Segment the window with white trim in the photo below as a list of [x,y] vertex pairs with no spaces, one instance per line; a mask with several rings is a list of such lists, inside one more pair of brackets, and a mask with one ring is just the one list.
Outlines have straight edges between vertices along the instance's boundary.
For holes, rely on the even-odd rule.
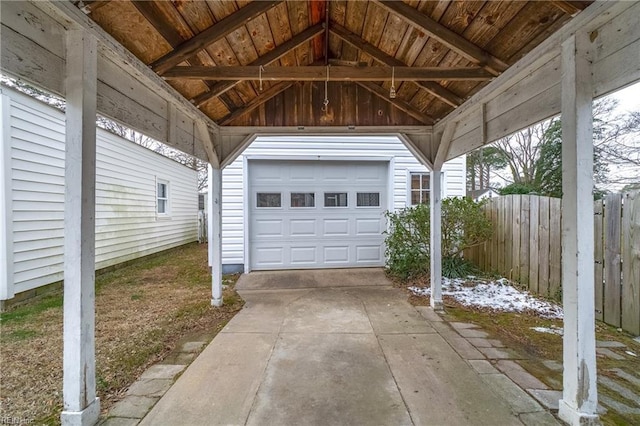
[[169,182],[162,180],[157,180],[156,183],[156,198],[157,196],[156,210],[158,215],[169,215]]
[[328,193],[324,193],[324,207],[348,207],[348,196],[346,192],[330,192],[332,193],[326,192]]
[[357,192],[357,204],[356,202],[357,207],[380,207],[380,192]]
[[411,205],[424,204],[429,204],[430,200],[430,172],[422,173],[418,173],[410,172],[410,199]]
[[256,195],[256,204],[257,208],[279,208],[282,206],[281,199],[281,193],[274,193],[258,192]]

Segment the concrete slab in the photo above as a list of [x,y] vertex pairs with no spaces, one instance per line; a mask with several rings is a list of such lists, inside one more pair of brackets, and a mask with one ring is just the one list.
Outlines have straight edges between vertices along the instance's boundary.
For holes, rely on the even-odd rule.
[[527,389],[548,389],[548,386],[525,370],[521,365],[514,361],[510,360],[500,360],[496,362],[496,367],[522,388]]
[[635,401],[640,406],[640,395],[628,388],[605,376],[600,375],[597,379],[598,383],[599,383],[620,395],[630,401]]
[[480,330],[474,329],[457,329],[457,332],[462,336],[468,338],[484,338],[488,337],[488,333],[485,332]]
[[458,330],[469,329],[477,329],[478,325],[472,323],[454,322],[449,323],[454,329]]
[[534,389],[532,390],[528,390],[529,393],[546,408],[555,412],[559,411],[559,402],[563,395],[562,391],[554,390],[538,390]]
[[614,372],[617,376],[639,387],[640,387],[640,377],[637,376],[629,373],[619,368],[615,368],[610,370],[610,371]]
[[241,275],[236,285],[238,291],[256,289],[260,290],[273,289],[294,289],[336,287],[389,286],[390,284],[382,268],[359,268],[355,269],[330,269],[275,271],[261,271]]
[[239,292],[245,302],[241,315],[237,315],[223,328],[222,333],[244,332],[255,333],[278,333],[286,314],[287,306],[295,300],[309,293],[309,289],[303,290],[273,291],[243,291]]
[[117,417],[131,418],[142,419],[158,400],[159,398],[154,397],[138,396],[131,395],[126,397],[121,401],[115,404],[113,408],[109,411],[110,416]]
[[526,413],[520,415],[520,419],[524,425],[529,426],[549,426],[562,425],[562,423],[556,419],[553,415],[545,411],[542,412]]
[[501,374],[489,374],[480,376],[486,383],[489,389],[494,392],[507,402],[515,412],[519,414],[543,411],[542,406],[511,380],[507,377]]
[[548,368],[548,369],[556,372],[560,372],[563,371],[563,367],[562,363],[559,362],[554,360],[545,360],[541,362]]
[[597,355],[609,358],[616,360],[625,360],[624,356],[621,355],[607,348],[603,348],[599,347],[601,348],[596,348],[596,353]]
[[428,306],[416,306],[415,308],[427,321],[432,322],[440,322],[444,321],[441,316],[436,313],[434,309]]
[[324,288],[310,291],[305,296],[295,300],[286,308],[286,315],[281,328],[281,332],[289,332],[330,333],[334,332],[347,333],[374,333],[364,306],[358,298],[339,289],[331,288]]
[[505,402],[487,390],[479,375],[453,351],[451,347],[438,334],[423,334],[419,335],[387,335],[379,336],[380,343],[415,425],[466,425],[470,424],[503,425],[521,424]]
[[282,333],[275,348],[252,410],[246,425],[319,425],[358,424],[411,425],[411,421],[374,334],[342,334]]
[[163,364],[157,364],[148,368],[140,377],[142,379],[173,379],[185,369],[185,365]]
[[485,338],[477,337],[470,337],[472,338],[467,338],[467,339],[471,344],[477,348],[482,347],[486,348],[490,347],[494,347],[493,346],[489,340]]
[[452,336],[444,335],[445,340],[449,343],[454,350],[464,359],[469,360],[484,360],[485,356],[480,352],[464,338],[459,336]]
[[406,297],[401,290],[393,288],[373,288],[366,291],[357,290],[345,290],[346,293],[362,301],[372,326],[376,334],[411,333],[434,333],[436,332],[422,316],[406,301]]
[[483,348],[481,347],[477,349],[484,354],[487,358],[492,359],[512,359],[517,358],[514,353],[513,353],[506,348]]
[[596,343],[596,347],[605,348],[624,348],[627,346],[626,345],[620,342],[616,341],[605,341],[597,340]]
[[483,360],[468,360],[468,362],[472,367],[478,374],[498,374],[499,372],[489,361]]
[[174,381],[170,379],[139,379],[130,386],[127,392],[127,395],[145,396],[154,397],[161,397],[170,388]]
[[631,407],[621,402],[615,400],[605,395],[599,395],[598,398],[603,404],[609,407],[619,413],[623,414],[640,415],[640,408],[635,407]]
[[139,419],[127,418],[115,417],[111,417],[99,423],[99,426],[134,426],[138,425],[140,421]]
[[199,425],[244,424],[251,408],[255,395],[262,380],[264,371],[277,337],[275,334],[246,333],[220,333],[190,366],[142,421],[140,425]]

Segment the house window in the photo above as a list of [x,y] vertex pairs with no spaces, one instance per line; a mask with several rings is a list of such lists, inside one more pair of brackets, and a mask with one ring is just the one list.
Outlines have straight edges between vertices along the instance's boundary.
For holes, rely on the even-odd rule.
[[411,205],[424,204],[428,204],[430,201],[430,173],[411,173],[410,176],[411,186],[410,193],[411,201]]
[[169,213],[169,182],[157,180],[157,214],[165,215]]
[[341,192],[339,193],[335,192],[329,193],[324,193],[324,207],[348,207],[347,196],[347,192]]
[[312,193],[291,193],[290,202],[290,206],[293,208],[298,208],[305,207],[309,208],[311,207],[315,207],[315,193],[311,192]]
[[380,207],[380,192],[357,192],[357,207]]
[[281,193],[257,193],[257,208],[281,208]]

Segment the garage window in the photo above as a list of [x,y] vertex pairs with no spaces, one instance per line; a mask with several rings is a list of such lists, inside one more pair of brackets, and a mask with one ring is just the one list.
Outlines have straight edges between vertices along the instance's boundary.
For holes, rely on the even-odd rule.
[[430,173],[411,173],[411,205],[424,204],[429,204],[430,200]]
[[380,207],[380,192],[357,192],[357,207]]
[[257,208],[281,208],[281,193],[257,193]]
[[309,193],[291,193],[290,204],[291,208],[310,208],[315,207],[315,193],[311,192]]
[[328,193],[324,193],[324,207],[348,207],[347,192],[330,192]]

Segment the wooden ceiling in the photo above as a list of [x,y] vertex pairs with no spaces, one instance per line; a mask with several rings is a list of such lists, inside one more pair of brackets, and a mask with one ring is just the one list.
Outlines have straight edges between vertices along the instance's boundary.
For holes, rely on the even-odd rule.
[[[441,119],[586,7],[591,1],[347,1],[331,0],[287,1],[220,1],[208,0],[140,1],[77,1],[78,6],[105,30],[217,123],[224,126],[365,126],[430,125]],[[396,97],[389,97],[393,79]]]

